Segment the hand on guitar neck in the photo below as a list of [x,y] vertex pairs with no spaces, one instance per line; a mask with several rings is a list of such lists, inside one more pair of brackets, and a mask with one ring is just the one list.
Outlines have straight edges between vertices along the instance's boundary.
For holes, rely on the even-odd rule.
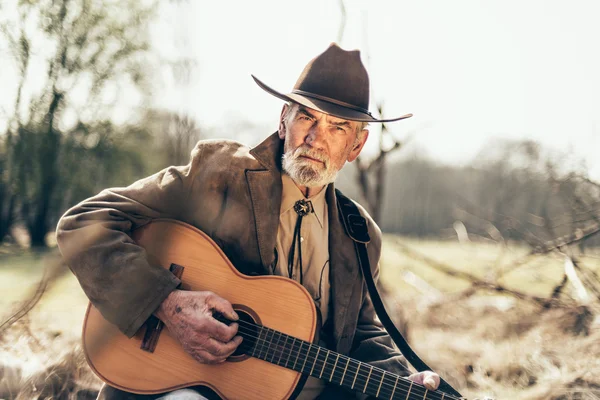
[[242,336],[236,336],[239,325],[235,322],[227,325],[212,317],[215,312],[222,314],[227,318],[233,321],[237,320],[238,316],[233,309],[231,303],[219,296],[209,291],[190,291],[174,290],[160,305],[155,314],[166,326],[172,334],[181,344],[185,351],[191,355],[198,361],[205,364],[215,364],[224,362],[236,349],[242,341]]
[[409,375],[407,378],[412,381],[423,385],[430,390],[436,390],[440,383],[440,377],[437,373],[430,371],[425,371],[419,372]]

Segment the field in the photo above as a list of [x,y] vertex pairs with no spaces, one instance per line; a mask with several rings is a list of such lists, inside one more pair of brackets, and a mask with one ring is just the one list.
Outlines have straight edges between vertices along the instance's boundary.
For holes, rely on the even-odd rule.
[[[388,235],[384,241],[381,280],[389,310],[400,327],[407,332],[413,347],[432,367],[453,384],[468,398],[490,396],[499,399],[600,399],[600,320],[597,316],[595,302],[576,302],[563,294],[561,306],[546,309],[532,301],[516,299],[515,295],[484,290],[465,292],[471,285],[468,280],[442,272],[444,265],[528,296],[549,297],[554,287],[563,279],[565,261],[559,254],[526,257],[528,249],[516,245],[502,246],[488,243],[418,240]],[[73,276],[64,268],[49,268],[49,284],[39,302],[26,316],[6,330],[0,327],[0,398],[41,398],[57,392],[71,393],[71,398],[92,398],[99,384],[83,363],[77,347],[80,327],[87,301]],[[38,285],[46,266],[58,266],[56,254],[43,255],[3,248],[0,252],[0,321],[4,321],[25,301],[41,291]],[[595,271],[600,268],[600,255],[592,252],[579,257],[580,264]],[[568,282],[564,293],[571,294],[573,286]]]

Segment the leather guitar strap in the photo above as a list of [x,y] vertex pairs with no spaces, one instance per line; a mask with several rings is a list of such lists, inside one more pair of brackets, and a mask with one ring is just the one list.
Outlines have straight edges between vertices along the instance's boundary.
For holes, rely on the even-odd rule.
[[[337,205],[347,234],[353,240],[359,264],[366,282],[368,291],[372,301],[375,310],[380,320],[393,340],[396,344],[403,355],[417,371],[421,372],[427,370],[434,371],[424,362],[418,356],[411,348],[404,337],[395,326],[386,311],[382,300],[377,290],[371,271],[366,244],[370,241],[366,220],[361,215],[356,205],[340,191],[336,189]],[[440,377],[440,384],[438,389],[454,396],[462,397],[462,395],[443,379]]]

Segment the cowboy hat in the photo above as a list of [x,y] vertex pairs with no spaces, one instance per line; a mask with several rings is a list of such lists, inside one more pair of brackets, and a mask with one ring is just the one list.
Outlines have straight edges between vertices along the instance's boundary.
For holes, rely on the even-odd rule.
[[312,109],[344,119],[365,122],[390,122],[412,117],[410,113],[396,118],[386,119],[375,119],[368,110],[369,102],[369,79],[368,74],[361,60],[359,50],[345,51],[333,42],[327,50],[310,61],[304,69],[296,83],[291,93],[283,94],[269,87],[253,75],[252,76],[256,83],[264,90],[274,96],[287,101],[295,102]]

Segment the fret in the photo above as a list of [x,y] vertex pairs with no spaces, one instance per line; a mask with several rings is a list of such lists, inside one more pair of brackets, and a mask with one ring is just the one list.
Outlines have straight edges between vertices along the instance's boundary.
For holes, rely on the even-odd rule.
[[321,372],[319,376],[319,379],[321,379],[323,372],[324,371],[327,360],[330,353],[329,349],[328,351],[327,349],[327,354],[325,358]]
[[277,363],[278,365],[282,365],[280,364],[281,358],[282,356],[284,351],[285,351],[287,347],[287,341],[289,337],[288,335],[283,335],[285,336],[285,340],[280,352],[280,354]]
[[398,375],[395,383],[394,386],[392,393],[390,397],[390,400],[392,400],[396,389],[397,388],[397,384],[399,380],[399,376]]
[[[261,340],[261,336],[263,333],[263,327],[260,327],[260,331],[258,335],[258,337],[254,344],[254,348],[253,348],[251,356],[253,357],[257,357],[255,355],[255,352],[258,346],[258,342]],[[262,345],[261,346],[262,348]],[[260,355],[260,352],[259,353]]]
[[[290,357],[294,349],[295,341],[296,341],[295,337],[291,337],[293,338],[293,341],[291,345],[290,350],[288,353],[288,356],[284,365],[287,368],[289,368],[288,365]],[[287,344],[287,340],[286,338],[286,342]]]
[[268,347],[264,357],[264,360],[268,361],[268,357],[269,353],[273,354],[274,350],[271,349],[271,345],[273,344],[273,339],[274,341],[276,331],[275,331],[271,329],[268,330],[272,333],[270,339],[268,339]]
[[[400,380],[400,376],[386,372],[343,355],[263,326],[257,325],[258,336],[252,350],[245,353],[278,365],[334,383],[334,374],[339,370],[342,374],[338,384],[347,387],[349,382],[345,384],[346,374],[353,372],[349,369],[351,362],[356,369],[349,389],[359,390],[363,393],[378,398],[384,398],[390,400],[396,399],[396,393]],[[416,393],[412,393],[414,382],[411,381],[405,398],[403,390],[397,394],[406,400],[413,399],[416,394],[420,400],[428,400],[429,389],[425,390],[423,397]],[[368,373],[362,372],[361,380],[366,379],[363,388],[358,379],[362,367],[369,367]],[[441,392],[441,400],[451,399]],[[319,359],[321,351],[326,352],[323,360]],[[340,361],[340,357],[347,359],[345,365]],[[303,345],[308,346],[305,352]],[[295,357],[292,352],[296,352]],[[327,368],[332,368],[330,372]]]
[[[275,353],[277,353],[277,349],[279,341],[280,337],[281,339],[281,334],[278,332],[274,330],[273,332],[273,336],[271,339],[271,343],[275,345],[274,347],[273,345],[273,351],[271,354],[271,363],[275,364]],[[278,335],[277,342],[275,342],[275,335]]]
[[330,382],[333,382],[333,375],[335,371],[340,354],[338,353],[335,361],[334,366],[333,366],[331,375],[329,379]]
[[413,385],[413,381],[410,381],[410,385],[408,390],[407,395],[405,400],[409,400],[410,393]]
[[268,360],[268,356],[270,352],[272,356],[274,353],[274,349],[272,353],[271,350],[271,346],[275,337],[276,331],[269,329],[270,332],[272,332],[271,339],[268,340],[268,347],[264,358],[267,362]]
[[375,397],[378,397],[380,392],[381,388],[385,375],[385,370],[382,375],[382,377],[376,394]]
[[[244,349],[245,354],[306,374],[307,361],[312,357],[311,353],[316,347],[316,351],[308,375],[323,379],[333,383],[341,356],[346,358],[346,363],[344,367],[340,364],[339,370],[343,373],[338,384],[346,387],[345,378],[352,361],[356,368],[350,389],[360,391],[360,385],[355,389],[363,363],[327,349],[296,338],[275,330],[259,325],[254,325],[257,334],[252,349]],[[365,364],[369,369],[367,376],[362,375],[361,379],[365,378],[365,382],[361,392],[377,398],[384,397],[389,400],[394,400],[397,387],[401,377],[395,374],[389,373],[373,366]],[[412,394],[413,382],[409,380],[410,384],[404,400],[410,400],[421,394]],[[447,392],[431,392],[438,398],[445,400]],[[428,400],[429,389],[425,388],[422,400]],[[322,350],[327,353],[322,361],[318,358]],[[325,371],[328,361],[331,366],[331,372]],[[301,355],[305,343],[307,347],[306,354]],[[335,360],[329,361],[329,357],[333,353]],[[300,369],[298,361],[303,361]],[[448,400],[455,397],[448,395]],[[292,352],[297,352],[294,358]],[[399,396],[404,394],[402,389]],[[319,367],[318,362],[323,362]],[[295,348],[298,341],[298,349]],[[396,378],[393,384],[392,382],[394,377]],[[252,334],[247,337],[252,338]],[[294,361],[292,366],[292,357]]]
[[295,371],[297,360],[298,362],[298,358],[302,349],[303,344],[304,342],[300,340],[300,344],[294,363],[293,368]]
[[[411,392],[415,383],[411,381],[405,396],[403,388],[396,396],[401,377],[382,370],[368,364],[363,363],[322,347],[315,345],[266,327],[257,325],[257,338],[252,349],[245,350],[245,353],[271,363],[331,382],[347,387],[349,382],[345,382],[346,374],[353,372],[349,369],[351,362],[356,369],[349,388],[377,398],[392,400],[399,398],[410,400],[416,397],[422,400],[427,400],[430,392],[427,388],[421,398],[420,390],[415,393]],[[452,398],[441,391],[436,397],[444,400]],[[342,372],[340,380],[333,379],[337,371]],[[365,382],[361,388],[362,383],[358,379],[360,373]],[[368,373],[361,372],[362,367],[368,367]],[[345,365],[340,361],[340,357],[347,359]],[[320,359],[321,351],[326,352],[324,358]],[[305,354],[304,347],[305,343],[307,347]],[[295,357],[292,352],[296,352]],[[331,368],[330,372],[327,368]]]
[[274,356],[273,359],[274,362],[275,355],[279,349],[279,357],[276,363],[278,365],[284,350],[284,348],[280,345],[280,341],[287,335],[280,333],[282,332],[277,332],[279,337],[278,338],[276,343]]
[[361,364],[362,363],[358,362],[358,365],[355,375],[351,388],[352,389],[353,389],[356,381],[356,379],[358,375],[358,373],[360,369]]
[[[271,333],[271,330],[267,328],[265,328],[264,338],[262,340],[261,348],[259,351],[258,358],[260,358],[265,359],[266,355],[268,352],[268,346],[267,348],[269,334]],[[265,355],[263,357],[262,354],[263,350],[265,351]]]
[[261,332],[262,338],[260,335],[259,337],[259,341],[261,341],[261,346],[258,353],[257,358],[262,358],[261,354],[265,347],[266,341],[266,337],[267,337],[269,332],[268,328],[261,327]]
[[351,358],[347,358],[347,363],[344,369],[344,370],[340,383],[340,385],[343,385],[344,378],[347,371],[348,365],[349,367],[350,359]]
[[304,362],[300,371],[301,372],[303,373],[306,362],[310,353],[311,348],[312,350],[312,345],[311,345],[307,343],[308,348],[307,353],[304,359]]
[[365,386],[363,390],[363,393],[365,393],[368,385],[369,383],[370,377],[373,370],[373,368],[374,367],[370,366],[371,369],[370,370],[366,380]]
[[309,374],[310,375],[312,376],[314,368],[316,364],[320,350],[322,348],[318,347],[316,348],[318,348],[317,353],[315,357],[315,359],[313,363],[313,365]]

